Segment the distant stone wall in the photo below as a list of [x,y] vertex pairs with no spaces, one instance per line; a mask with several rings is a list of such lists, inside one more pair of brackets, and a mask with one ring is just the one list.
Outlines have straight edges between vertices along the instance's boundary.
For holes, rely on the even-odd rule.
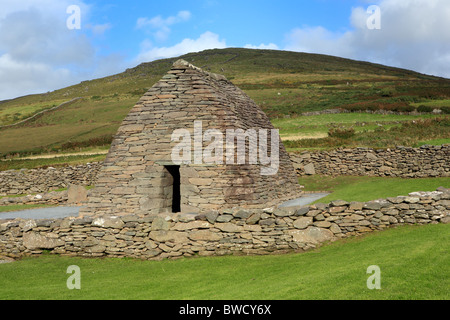
[[57,205],[66,204],[68,201],[68,194],[67,190],[59,192],[53,191],[46,193],[32,195],[28,195],[17,197],[6,197],[0,198],[0,206],[23,205],[35,205],[39,204],[52,205]]
[[20,196],[6,196],[0,198],[0,206],[23,205],[37,205],[42,204],[55,206],[60,205],[84,205],[91,190],[87,190],[84,186],[70,184],[67,190],[59,191],[51,191],[51,192]]
[[392,149],[375,149],[367,148],[345,149],[339,149],[330,151],[310,152],[305,152],[301,154],[294,153],[290,153],[290,157],[299,176],[316,174],[334,176],[340,175],[394,177],[412,178],[433,177],[450,177],[450,144],[438,146],[423,146],[419,148],[399,147]]
[[[289,155],[296,171],[299,176],[317,174],[333,176],[344,175],[367,176],[385,176],[409,178],[434,177],[450,177],[450,144],[439,146],[424,146],[417,148],[400,147],[393,149],[372,149],[368,148],[342,149],[330,151],[291,153]],[[71,184],[86,186],[96,184],[98,171],[103,163],[97,162],[84,165],[39,169],[29,169],[0,171],[0,196],[7,195],[46,193],[59,188],[66,188]]]
[[237,254],[268,254],[274,252],[287,252],[307,250],[318,246],[325,242],[406,224],[433,224],[450,222],[450,189],[439,189],[433,192],[418,192],[403,196],[362,203],[356,202],[334,201],[328,204],[319,204],[281,209],[271,208],[255,210],[229,209],[214,211],[199,215],[153,216],[140,217],[135,215],[69,218],[52,220],[20,220],[0,221],[0,255],[14,258],[41,253],[46,249],[56,254],[90,257],[130,257],[142,259],[158,259],[182,257]]
[[94,185],[96,180],[97,174],[102,163],[99,162],[83,165],[59,167],[57,168],[50,167],[43,169],[26,169],[16,170],[0,171],[0,196],[5,195],[35,194],[40,193],[45,193],[62,188],[66,188],[71,184],[79,185],[83,186]]

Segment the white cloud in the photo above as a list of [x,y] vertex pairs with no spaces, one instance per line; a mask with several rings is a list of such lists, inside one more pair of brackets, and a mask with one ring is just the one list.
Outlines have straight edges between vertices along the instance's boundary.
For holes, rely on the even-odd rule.
[[158,59],[174,57],[185,54],[191,52],[196,52],[208,49],[221,48],[226,48],[226,40],[220,40],[218,35],[214,33],[207,31],[199,36],[199,38],[195,39],[186,38],[179,43],[174,45],[170,47],[152,47],[150,41],[144,40],[140,47],[145,49],[138,55],[138,57],[134,60],[138,63],[152,61]]
[[245,45],[244,48],[255,49],[263,49],[278,50],[279,48],[276,44],[270,43],[267,45],[263,43],[257,46],[249,44]]
[[366,8],[358,7],[353,9],[350,18],[353,29],[343,33],[331,31],[319,26],[315,27],[295,28],[286,37],[286,50],[320,53],[380,63],[410,69],[424,73],[450,77],[450,20],[450,1],[444,0],[382,0],[378,5],[381,10],[381,30],[368,30],[366,22],[370,14],[366,12]]
[[63,65],[69,63],[74,64],[83,63],[94,55],[94,50],[91,44],[85,36],[66,28],[65,19],[34,7],[25,10],[14,12],[0,20],[0,52],[7,52],[13,60],[25,62],[29,62],[50,63],[54,65]]
[[11,58],[10,54],[4,54],[0,56],[0,99],[6,99],[29,94],[46,92],[50,88],[57,88],[62,87],[71,83],[72,75],[68,69],[62,68],[55,68],[47,64],[38,62],[26,62],[28,63],[18,62]]
[[[97,76],[103,76],[120,71],[116,68],[123,65],[116,56],[99,56],[86,30],[90,30],[94,37],[102,34],[112,26],[108,23],[102,24],[90,24],[91,7],[78,0],[25,0],[21,1],[9,0],[2,0],[2,9],[0,13],[0,100],[13,98],[18,96],[58,89]],[[69,5],[79,5],[81,13],[81,30],[68,30],[66,22],[70,15],[66,10]]]
[[163,18],[159,15],[152,18],[142,17],[137,19],[136,26],[137,29],[146,29],[151,30],[156,39],[162,41],[167,39],[171,31],[170,26],[175,24],[184,22],[188,21],[191,17],[191,13],[188,11],[180,11],[174,16],[170,16],[166,18]]
[[99,36],[104,34],[106,31],[111,29],[112,28],[112,24],[110,23],[105,23],[103,24],[90,25],[92,24],[86,25],[86,27],[92,30],[92,32],[95,36]]

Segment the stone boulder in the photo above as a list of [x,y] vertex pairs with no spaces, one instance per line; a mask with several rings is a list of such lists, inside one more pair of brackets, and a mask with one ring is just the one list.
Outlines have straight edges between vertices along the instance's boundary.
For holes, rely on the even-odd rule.
[[300,243],[307,243],[318,244],[327,241],[331,241],[335,239],[334,234],[330,230],[312,226],[311,226],[304,230],[295,230],[289,231],[290,235],[292,236],[294,241]]
[[68,204],[80,204],[87,201],[87,191],[85,187],[80,185],[70,184],[68,188],[68,201],[67,199]]
[[56,238],[48,237],[42,235],[34,232],[29,232],[24,234],[23,239],[23,243],[26,248],[31,250],[42,249],[53,249],[60,246],[64,246],[65,242],[60,239]]

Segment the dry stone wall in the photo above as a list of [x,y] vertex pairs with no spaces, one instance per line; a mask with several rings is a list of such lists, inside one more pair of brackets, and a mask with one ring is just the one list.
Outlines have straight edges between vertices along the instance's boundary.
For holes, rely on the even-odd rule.
[[66,204],[68,201],[68,194],[67,190],[59,192],[54,191],[46,193],[40,194],[28,195],[17,197],[4,197],[0,198],[0,206],[21,205],[37,204],[56,205]]
[[300,251],[314,248],[325,242],[405,224],[433,224],[450,222],[450,189],[440,188],[433,192],[418,192],[403,196],[362,203],[358,202],[334,201],[327,204],[317,204],[301,207],[246,210],[237,208],[220,210],[197,215],[190,214],[147,216],[130,215],[69,218],[52,220],[18,220],[0,221],[0,255],[13,258],[42,253],[44,249],[56,254],[90,257],[130,257],[142,259],[155,259],[215,255],[240,254],[266,254],[274,252]]
[[341,175],[395,177],[411,178],[434,177],[450,177],[450,144],[437,146],[423,146],[419,148],[399,147],[392,149],[375,149],[367,148],[345,149],[340,149],[329,151],[311,152],[307,152],[300,154],[290,153],[290,157],[299,176],[317,174],[333,176]]
[[99,162],[82,165],[72,166],[67,166],[55,168],[52,167],[36,169],[27,169],[0,171],[0,196],[11,195],[47,193],[53,190],[62,188],[66,188],[71,184],[84,186],[95,185],[97,174],[102,164]]
[[[277,166],[274,174],[265,175],[261,172],[269,166],[261,155],[272,150],[271,132],[274,128],[269,119],[250,97],[223,76],[206,72],[182,60],[178,60],[166,74],[142,96],[123,121],[113,141],[109,152],[99,173],[96,186],[86,206],[81,212],[87,215],[99,215],[156,214],[168,212],[201,212],[234,206],[263,207],[271,201],[282,202],[301,193],[291,161],[283,145],[279,143]],[[229,131],[249,134],[251,141],[259,141],[257,145],[229,135]],[[215,131],[214,144],[218,149],[209,151],[211,138],[205,138],[205,133]],[[183,154],[182,162],[173,161],[174,150]],[[168,167],[179,171],[180,181],[175,179]],[[241,159],[237,157],[239,144],[245,149]],[[178,138],[176,134],[180,129],[184,129],[184,136]],[[261,138],[261,130],[267,134],[266,140]],[[179,202],[180,209],[174,208],[173,202]],[[250,144],[256,152],[251,155]],[[176,186],[180,188],[181,192],[174,191]],[[242,164],[236,165],[243,158]],[[180,152],[180,145],[184,146]]]
[[[425,146],[418,148],[399,147],[394,149],[381,149],[377,150],[368,148],[342,149],[331,151],[296,153],[289,154],[291,160],[298,175],[320,174],[333,176],[344,175],[388,176],[409,178],[424,177],[450,177],[450,144],[441,146]],[[41,169],[29,169],[0,171],[0,196],[11,195],[46,193],[59,188],[66,188],[71,184],[87,186],[97,184],[97,175],[102,163],[97,162],[83,165]],[[208,178],[206,173],[197,174],[190,172],[188,167],[183,174],[189,178]]]

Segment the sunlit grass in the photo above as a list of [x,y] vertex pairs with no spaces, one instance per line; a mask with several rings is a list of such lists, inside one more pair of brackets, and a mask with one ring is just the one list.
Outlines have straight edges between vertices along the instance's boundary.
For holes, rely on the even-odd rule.
[[306,191],[328,191],[333,193],[315,202],[327,203],[334,200],[359,201],[369,201],[389,197],[393,197],[403,195],[408,195],[408,193],[418,191],[434,191],[441,186],[450,188],[450,179],[445,177],[431,178],[421,178],[409,179],[389,177],[348,176],[340,176],[334,177],[319,175],[307,176],[299,178],[299,183],[304,186]]
[[[185,258],[179,260],[145,261],[130,259],[101,258],[91,259],[46,255],[36,258],[26,258],[12,263],[0,264],[0,299],[143,299],[176,300],[186,299],[203,300],[246,300],[331,299],[335,300],[374,299],[449,299],[450,259],[447,246],[450,239],[450,225],[428,225],[424,226],[407,226],[375,233],[364,237],[342,240],[306,253],[262,256],[233,256]],[[366,284],[368,276],[367,268],[372,265],[378,265],[381,271],[381,290],[369,290]],[[69,265],[76,265],[80,267],[81,290],[69,290],[66,285],[69,276],[66,272]]]

